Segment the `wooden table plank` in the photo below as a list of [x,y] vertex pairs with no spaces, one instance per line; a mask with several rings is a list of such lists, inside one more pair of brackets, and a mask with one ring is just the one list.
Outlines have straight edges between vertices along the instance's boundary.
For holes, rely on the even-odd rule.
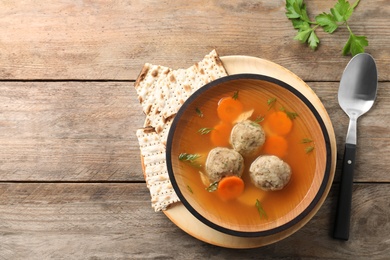
[[[131,82],[3,82],[0,87],[0,180],[9,181],[143,181],[140,162],[138,143],[134,132],[143,125],[144,117]],[[387,173],[390,161],[390,119],[388,115],[390,109],[389,82],[379,84],[378,97],[373,109],[359,120],[359,140],[357,154],[358,161],[355,173],[357,182],[390,182],[390,177]],[[339,161],[342,157],[343,147],[348,125],[348,118],[336,103],[338,86],[338,82],[309,82],[309,84],[321,99],[329,114],[335,129],[338,145]]]
[[[214,48],[222,55],[249,55],[272,60],[291,70],[305,80],[326,81],[339,80],[342,72],[351,56],[343,57],[340,52],[348,37],[348,31],[344,26],[331,36],[318,29],[321,45],[316,52],[294,40],[295,31],[285,15],[285,1],[236,1],[232,0],[220,1],[181,1],[159,2],[151,0],[142,0],[130,1],[120,0],[110,3],[103,1],[41,1],[22,0],[3,2],[0,11],[0,44],[1,48],[0,61],[0,79],[100,79],[135,80],[144,62],[149,62],[176,68],[189,67]],[[367,51],[376,58],[380,68],[390,68],[390,61],[388,19],[390,15],[390,0],[361,1],[361,2],[349,21],[354,34],[367,36],[369,40]],[[329,11],[335,1],[312,0],[307,5],[310,17]],[[378,75],[382,81],[390,80],[389,71],[381,70]]]
[[387,210],[390,206],[389,196],[390,184],[360,184],[354,186],[351,234],[351,239],[347,242],[332,239],[330,236],[338,186],[333,187],[329,196],[315,217],[303,228],[288,238],[277,243],[257,249],[245,250],[236,250],[224,249],[204,243],[183,232],[171,222],[161,212],[155,213],[151,207],[149,194],[144,184],[80,184],[0,183],[0,231],[1,259],[40,259],[44,258],[59,259],[133,259],[137,258],[148,259],[196,259],[200,258],[235,259],[257,258],[260,254],[262,258],[288,258],[385,259],[390,253],[390,241],[388,235],[390,231],[389,215]]
[[0,180],[87,181],[125,181],[142,179],[138,143],[135,134],[136,129],[143,126],[144,117],[131,82],[3,82],[0,86]]

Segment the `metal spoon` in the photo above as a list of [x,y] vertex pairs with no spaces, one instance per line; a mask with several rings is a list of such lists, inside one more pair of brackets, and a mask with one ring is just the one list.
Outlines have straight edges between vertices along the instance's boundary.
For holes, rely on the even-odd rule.
[[366,53],[362,53],[354,56],[350,61],[344,71],[341,80],[338,95],[338,100],[341,107],[350,119],[345,146],[338,203],[333,237],[338,239],[349,240],[350,217],[352,194],[353,174],[355,162],[357,131],[357,118],[367,112],[372,106],[376,97],[378,80],[376,64],[372,56]]

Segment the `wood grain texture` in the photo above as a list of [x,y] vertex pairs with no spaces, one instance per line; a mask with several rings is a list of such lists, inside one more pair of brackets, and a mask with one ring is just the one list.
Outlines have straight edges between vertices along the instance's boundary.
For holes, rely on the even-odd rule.
[[[332,35],[317,31],[321,41],[319,49],[314,51],[294,40],[295,32],[290,22],[285,16],[285,1],[238,0],[212,1],[99,0],[61,1],[4,0],[0,2],[0,259],[270,259],[387,259],[390,254],[389,198],[390,110],[390,37],[389,30],[390,0],[361,1],[351,18],[350,25],[355,34],[368,36],[369,45],[366,50],[376,58],[379,74],[378,97],[372,109],[358,121],[358,142],[352,213],[351,239],[347,242],[333,240],[330,235],[334,220],[340,170],[337,166],[335,180],[329,196],[316,216],[303,228],[286,239],[274,244],[253,250],[235,250],[217,247],[200,241],[183,232],[162,213],[154,213],[150,203],[150,194],[144,182],[135,130],[143,125],[144,118],[133,87],[133,83],[145,62],[176,68],[187,68],[215,48],[221,56],[234,55],[246,55],[264,58],[282,65],[306,81],[319,97],[330,115],[337,139],[338,163],[341,161],[348,124],[348,119],[337,103],[337,90],[342,73],[350,58],[340,55],[348,34],[346,28],[341,28]],[[306,1],[310,18],[330,9],[336,1]]]
[[[304,79],[320,81],[339,80],[342,72],[350,57],[343,57],[340,52],[348,37],[348,30],[343,26],[331,36],[318,29],[318,34],[321,40],[320,48],[315,52],[293,39],[296,33],[285,14],[285,1],[232,0],[222,1],[171,1],[159,2],[152,0],[138,0],[134,1],[118,0],[109,2],[103,1],[40,1],[24,0],[20,1],[3,1],[0,11],[1,22],[0,31],[0,79],[101,79],[134,80],[145,62],[149,62],[176,68],[189,67],[215,47],[221,55],[247,55],[269,59],[286,67]],[[361,1],[350,21],[352,31],[358,35],[366,35],[370,41],[367,51],[375,57],[379,66],[385,68],[390,66],[388,18],[390,14],[390,0]],[[311,18],[323,12],[328,12],[334,3],[315,0],[306,4]],[[390,75],[386,69],[378,72],[380,80],[390,80]]]
[[[142,127],[145,117],[141,110],[132,82],[2,82],[0,89],[0,179],[10,181],[143,181],[138,144],[135,134],[136,129]],[[388,115],[390,108],[390,83],[379,83],[378,97],[371,111],[359,119],[357,159],[355,174],[355,182],[390,182],[388,173],[390,148],[390,123]],[[348,126],[348,118],[336,103],[338,86],[338,82],[308,82],[324,104],[332,121],[337,139],[339,160],[341,160]],[[337,168],[336,179],[339,173]]]
[[[19,184],[1,183],[0,188],[0,259],[156,259],[196,259],[200,258],[215,259],[244,259],[257,258],[260,254],[263,259],[277,259],[281,258],[296,259],[306,258],[359,259],[383,259],[390,254],[390,241],[386,235],[390,233],[389,216],[385,209],[389,207],[389,184],[378,185],[368,184],[355,185],[352,215],[351,240],[347,242],[335,240],[330,237],[337,192],[337,186],[332,188],[330,195],[315,217],[303,228],[288,238],[275,244],[256,249],[244,250],[232,250],[209,245],[191,237],[179,229],[161,213],[155,213],[150,206],[150,200],[148,191],[143,184]],[[168,245],[165,241],[170,241]]]
[[0,180],[6,180],[87,181],[119,181],[142,180],[138,142],[135,135],[136,128],[142,127],[144,117],[131,83],[85,82],[3,82],[0,86]]

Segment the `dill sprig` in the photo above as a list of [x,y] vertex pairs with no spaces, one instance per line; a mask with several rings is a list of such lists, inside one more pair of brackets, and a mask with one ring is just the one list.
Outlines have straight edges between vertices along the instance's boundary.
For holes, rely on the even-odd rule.
[[309,138],[303,138],[302,141],[302,143],[309,143],[313,142],[313,140]]
[[274,96],[273,98],[269,98],[267,101],[268,109],[269,110],[273,107],[277,100]]
[[197,159],[201,157],[199,154],[195,154],[181,153],[179,156],[179,160],[184,162],[188,162],[191,165],[195,167],[200,168],[201,166],[202,165],[197,162]]
[[268,217],[265,211],[262,206],[260,201],[257,198],[256,201],[255,205],[258,211],[261,218],[268,218]]
[[198,130],[198,134],[199,132],[202,136],[203,135],[210,133],[213,129],[214,130],[213,128],[209,128],[205,127],[206,128],[201,128]]
[[298,118],[298,113],[289,111],[287,110],[283,107],[281,107],[280,110],[286,113],[286,114],[289,118],[293,120],[294,118],[295,120],[297,116]]
[[309,146],[305,148],[305,152],[308,153],[312,152],[314,150],[314,146]]
[[235,101],[236,100],[238,99],[238,91],[234,92],[234,93],[232,97]]
[[215,192],[218,188],[218,186],[219,182],[217,181],[212,183],[205,189],[209,192]]
[[195,111],[196,112],[198,116],[202,118],[204,115],[202,111],[198,108],[196,108]]

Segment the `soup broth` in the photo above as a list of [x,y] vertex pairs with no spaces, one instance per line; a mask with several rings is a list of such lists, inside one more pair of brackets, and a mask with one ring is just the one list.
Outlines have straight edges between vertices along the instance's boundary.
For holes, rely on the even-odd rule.
[[[309,111],[302,111],[302,101],[295,97],[291,100],[291,92],[276,85],[271,86],[267,85],[262,88],[255,84],[246,84],[244,88],[232,82],[228,84],[225,91],[210,91],[209,99],[198,99],[186,109],[181,123],[183,130],[175,137],[178,141],[174,148],[176,154],[185,153],[200,156],[191,163],[181,161],[177,162],[178,158],[173,158],[180,167],[180,171],[177,181],[184,184],[188,189],[183,194],[193,207],[204,210],[204,217],[213,221],[212,217],[219,216],[230,228],[237,225],[250,231],[254,223],[258,226],[263,225],[269,227],[275,226],[279,223],[288,221],[285,217],[289,212],[294,211],[306,196],[313,182],[316,164],[315,142],[318,137],[312,136],[304,122],[308,120],[314,120]],[[221,121],[217,113],[218,102],[223,98],[235,95],[243,106],[243,112],[252,111],[248,119],[263,126],[266,136],[266,140],[263,146],[251,155],[244,155],[244,171],[242,175],[245,185],[244,192],[236,199],[225,201],[219,197],[217,193],[208,191],[208,187],[202,177],[206,173],[205,166],[206,159],[210,150],[216,147],[212,140],[211,135]],[[273,153],[290,165],[292,174],[290,180],[284,188],[278,191],[265,191],[256,187],[251,181],[249,174],[249,168],[251,164],[258,156]],[[288,115],[293,124],[290,132],[284,135],[276,134],[269,128],[269,115],[281,111]],[[276,135],[286,141],[287,146],[283,152],[265,150],[268,141],[273,139]],[[227,138],[223,143],[224,147],[232,148],[228,140],[228,135],[221,133],[222,138]],[[205,132],[199,131],[206,128]]]

